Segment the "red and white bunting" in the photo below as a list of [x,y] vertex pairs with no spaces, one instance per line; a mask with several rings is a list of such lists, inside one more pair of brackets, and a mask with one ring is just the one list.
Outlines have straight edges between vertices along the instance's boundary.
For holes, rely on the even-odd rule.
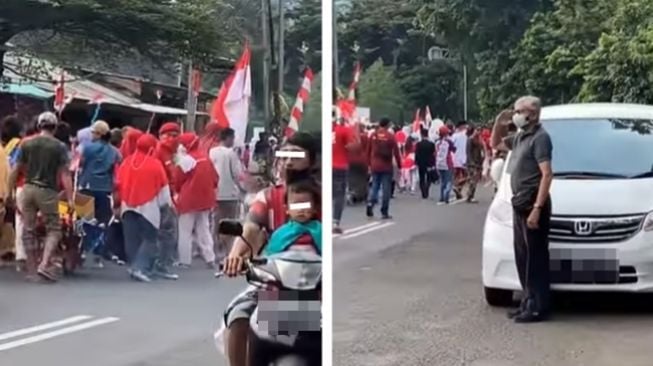
[[415,114],[415,117],[413,122],[412,131],[418,133],[420,132],[421,128],[421,122],[420,113],[420,109],[418,108]]
[[312,82],[314,76],[312,70],[308,67],[305,72],[304,78],[301,86],[297,96],[296,102],[291,111],[289,125],[287,126],[295,132],[299,130],[299,123],[302,118],[305,106],[309,100]]

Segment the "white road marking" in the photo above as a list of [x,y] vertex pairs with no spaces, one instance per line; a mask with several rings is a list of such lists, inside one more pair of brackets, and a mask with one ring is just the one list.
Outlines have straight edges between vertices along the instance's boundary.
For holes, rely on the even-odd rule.
[[383,228],[391,226],[395,224],[394,222],[390,222],[375,226],[366,229],[358,231],[352,234],[342,236],[341,239],[349,239],[363,235],[369,233],[373,231],[379,230]]
[[45,333],[25,338],[2,344],[0,344],[0,352],[11,349],[39,342],[60,336],[84,330],[118,321],[121,319],[114,317],[107,317],[87,322]]
[[52,322],[30,327],[8,332],[6,333],[0,334],[0,341],[28,334],[42,331],[78,322],[85,320],[91,319],[92,317],[88,315],[80,315]]
[[356,227],[345,230],[344,230],[343,234],[341,234],[333,235],[334,238],[354,233],[355,232],[366,229],[367,228],[377,226],[381,224],[380,222],[376,221],[374,222],[373,222]]

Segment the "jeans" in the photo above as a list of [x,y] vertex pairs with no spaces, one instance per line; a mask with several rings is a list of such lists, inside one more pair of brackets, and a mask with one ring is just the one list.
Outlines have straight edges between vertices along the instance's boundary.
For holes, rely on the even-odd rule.
[[[85,234],[82,239],[82,244],[85,251],[91,251],[95,254],[103,257],[106,253],[104,235],[106,230],[106,226],[110,220],[112,215],[111,201],[109,192],[105,192],[88,190],[81,190],[80,193],[94,198],[94,207],[95,217],[97,221],[97,225],[85,224],[83,226]],[[98,224],[104,224],[105,228],[100,228]]]
[[391,196],[392,187],[393,173],[391,172],[377,172],[372,174],[372,185],[371,189],[369,193],[367,206],[372,209],[378,202],[379,191],[382,189],[382,196],[381,211],[382,215],[387,216],[389,213],[389,204]]
[[451,193],[452,185],[453,174],[451,170],[443,170],[439,169],[438,171],[440,179],[440,202],[448,203],[450,194]]
[[158,233],[158,244],[157,263],[158,269],[166,271],[169,270],[177,255],[178,233],[178,218],[176,213],[172,207],[166,206],[161,209],[161,218],[160,227]]
[[333,218],[334,224],[338,225],[341,221],[344,209],[346,197],[347,190],[348,172],[346,169],[333,169]]
[[122,223],[125,245],[127,254],[132,270],[147,273],[151,271],[157,247],[157,230],[144,216],[132,211],[126,211],[122,216]]

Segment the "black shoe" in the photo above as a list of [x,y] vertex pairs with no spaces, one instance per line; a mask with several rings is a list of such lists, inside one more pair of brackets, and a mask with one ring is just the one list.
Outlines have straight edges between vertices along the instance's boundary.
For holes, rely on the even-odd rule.
[[521,315],[524,311],[521,307],[519,308],[508,311],[507,315],[508,319],[513,319]]
[[372,206],[367,206],[366,211],[366,215],[368,218],[372,218],[374,217],[373,208]]
[[392,218],[392,216],[388,214],[383,214],[382,216],[382,220],[391,220]]
[[527,311],[525,311],[519,315],[514,318],[514,322],[519,324],[540,322],[546,320],[546,316],[542,313]]

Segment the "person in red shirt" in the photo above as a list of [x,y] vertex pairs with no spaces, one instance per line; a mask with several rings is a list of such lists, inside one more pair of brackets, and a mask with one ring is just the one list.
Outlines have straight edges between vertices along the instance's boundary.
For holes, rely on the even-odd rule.
[[367,159],[366,154],[369,137],[364,124],[359,124],[359,142],[353,149],[349,150],[348,158],[349,160],[349,178],[348,180],[351,197],[353,203],[365,201],[367,199],[368,185],[369,180]]
[[346,200],[349,164],[348,154],[351,149],[355,147],[358,142],[358,129],[344,123],[333,122],[332,129],[332,140],[333,196],[333,234],[340,234],[343,232],[340,226]]
[[179,193],[176,205],[179,221],[178,255],[180,264],[189,267],[192,262],[192,255],[193,233],[195,233],[200,251],[209,268],[215,268],[215,260],[214,245],[210,225],[210,215],[215,206],[216,198],[216,189],[218,185],[218,175],[207,155],[200,147],[200,138],[194,133],[184,133],[179,138],[180,144],[186,149],[187,155],[183,156],[175,167],[175,191]]
[[373,210],[378,200],[379,191],[382,189],[382,195],[381,213],[383,219],[391,219],[389,212],[389,204],[391,196],[391,192],[394,168],[393,163],[393,158],[398,168],[401,169],[401,158],[399,148],[394,135],[389,131],[390,121],[388,118],[382,118],[379,123],[379,128],[374,132],[370,138],[367,150],[367,155],[372,176],[372,187],[369,193],[366,212],[368,219],[374,216]]

